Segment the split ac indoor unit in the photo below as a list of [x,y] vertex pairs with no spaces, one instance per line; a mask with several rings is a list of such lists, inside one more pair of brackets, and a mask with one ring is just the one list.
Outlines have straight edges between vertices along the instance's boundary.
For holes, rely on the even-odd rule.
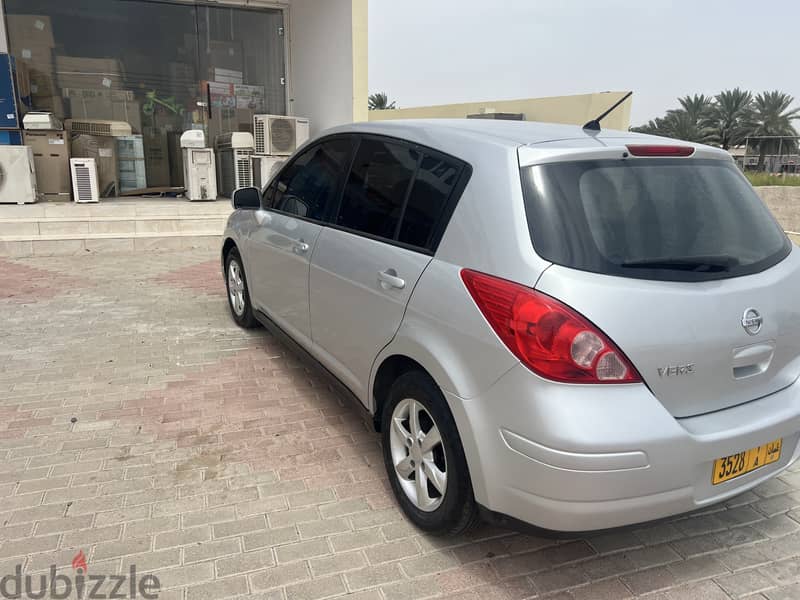
[[274,115],[254,115],[255,153],[259,155],[282,156],[289,156],[309,138],[309,120],[304,118]]
[[277,156],[268,156],[252,155],[253,169],[253,186],[261,190],[264,189],[271,178],[285,161],[287,157]]
[[217,199],[217,184],[214,154],[213,150],[206,148],[184,148],[183,153],[185,192],[185,196],[189,201],[213,200]]
[[121,121],[84,119],[69,119],[65,121],[66,129],[73,134],[83,134],[109,137],[132,136],[132,129],[129,123]]
[[27,146],[17,146],[1,145],[0,150],[0,203],[24,204],[37,202],[37,188],[34,158],[32,149]]
[[70,162],[73,190],[73,198],[76,203],[90,203],[99,201],[99,191],[97,167],[95,159],[91,158],[71,158]]
[[227,197],[231,197],[236,189],[253,186],[253,178],[251,157],[254,149],[254,142],[252,134],[245,132],[231,132],[218,135],[215,141],[217,160],[218,185],[220,194]]

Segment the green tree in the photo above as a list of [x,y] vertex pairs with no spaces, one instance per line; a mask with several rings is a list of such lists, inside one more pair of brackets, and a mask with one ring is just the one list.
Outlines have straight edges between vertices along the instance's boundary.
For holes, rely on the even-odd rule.
[[393,100],[390,104],[387,94],[383,91],[378,93],[370,94],[368,98],[368,106],[369,110],[388,110],[396,108],[396,104]]
[[741,144],[753,127],[753,100],[752,93],[738,88],[731,90],[726,90],[716,95],[704,118],[706,127],[713,132],[712,142],[726,150],[733,146]]
[[[753,125],[749,132],[750,136],[796,136],[797,132],[792,123],[793,120],[800,118],[800,108],[790,109],[795,99],[790,95],[777,90],[758,94],[753,100]],[[754,145],[758,148],[759,156],[757,170],[763,170],[765,163],[766,154],[776,154],[780,146],[785,151],[794,152],[797,147],[796,140],[763,139],[754,141]]]

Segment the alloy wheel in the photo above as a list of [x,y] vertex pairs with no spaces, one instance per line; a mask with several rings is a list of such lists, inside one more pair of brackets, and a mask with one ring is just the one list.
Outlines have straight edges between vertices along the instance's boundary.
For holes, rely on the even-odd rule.
[[441,505],[447,489],[447,465],[443,442],[439,428],[431,415],[422,403],[410,398],[400,400],[393,410],[389,435],[392,464],[401,487],[408,498],[418,509],[431,513]]

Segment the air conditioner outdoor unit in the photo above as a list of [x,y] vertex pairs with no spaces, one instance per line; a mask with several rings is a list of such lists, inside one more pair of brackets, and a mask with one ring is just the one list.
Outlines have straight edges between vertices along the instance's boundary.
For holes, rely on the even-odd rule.
[[290,155],[309,138],[310,121],[306,118],[292,117],[276,115],[254,115],[255,153],[259,155],[282,156]]
[[23,118],[23,126],[25,130],[63,130],[63,125],[59,119],[51,112],[42,112],[30,111]]
[[111,137],[128,136],[132,135],[132,129],[130,124],[121,121],[105,120],[83,119],[69,119],[65,121],[66,129],[73,134],[84,134]]
[[253,186],[253,178],[251,158],[253,154],[254,144],[253,136],[246,132],[232,132],[218,135],[215,142],[217,157],[217,181],[220,194],[227,197],[231,197],[236,189]]
[[99,201],[99,191],[97,167],[95,159],[91,158],[72,158],[70,162],[73,190],[73,198],[76,203],[90,203]]
[[217,196],[217,183],[214,154],[213,150],[205,148],[184,148],[183,153],[185,190],[185,196],[189,201],[216,200]]
[[37,202],[37,190],[33,151],[29,146],[8,146],[2,145],[0,149],[0,203],[24,204]]
[[278,171],[280,167],[285,161],[285,157],[264,156],[252,155],[253,171],[253,186],[262,190],[266,187],[272,176]]

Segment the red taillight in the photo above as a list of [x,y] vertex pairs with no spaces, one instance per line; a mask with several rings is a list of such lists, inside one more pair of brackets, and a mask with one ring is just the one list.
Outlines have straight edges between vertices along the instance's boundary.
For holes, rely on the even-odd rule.
[[475,302],[491,326],[507,347],[529,368],[543,377],[560,382],[575,383],[641,383],[641,377],[631,363],[609,338],[595,326],[575,311],[551,297],[524,286],[502,279],[466,269],[461,271],[461,277]]
[[692,155],[696,149],[690,146],[658,145],[636,145],[632,144],[626,146],[631,155],[642,157],[687,157]]

